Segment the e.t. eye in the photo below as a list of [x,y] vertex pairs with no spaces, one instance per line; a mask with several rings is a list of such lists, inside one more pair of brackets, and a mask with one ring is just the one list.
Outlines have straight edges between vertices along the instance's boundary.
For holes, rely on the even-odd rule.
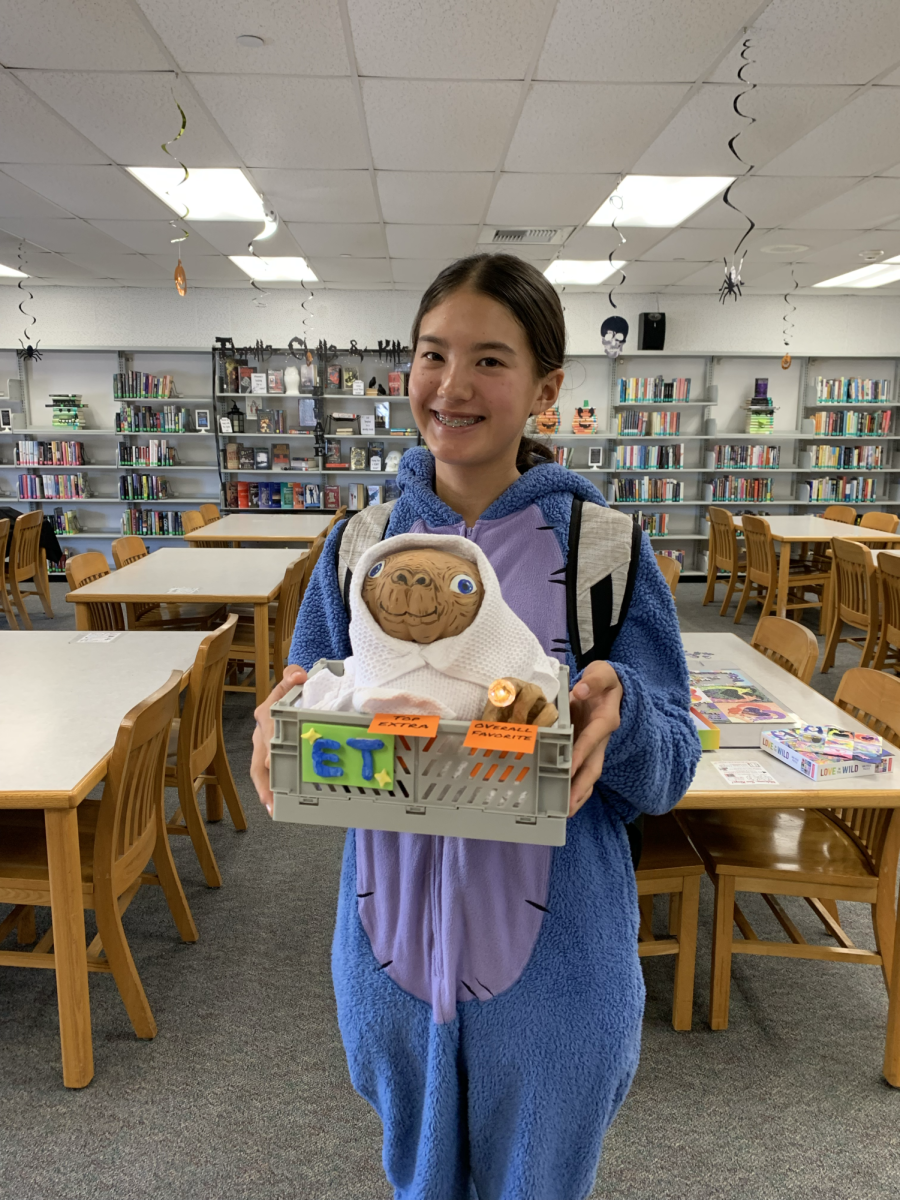
[[368,575],[369,578],[376,578],[382,571],[384,567],[384,562],[382,561],[377,563],[369,570]]
[[477,590],[477,586],[474,580],[469,575],[461,574],[454,577],[450,583],[450,590],[459,594],[467,596],[472,594]]

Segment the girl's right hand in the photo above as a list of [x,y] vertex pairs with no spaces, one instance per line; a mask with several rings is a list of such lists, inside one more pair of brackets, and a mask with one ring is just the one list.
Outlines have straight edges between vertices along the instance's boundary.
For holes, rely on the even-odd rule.
[[250,773],[261,803],[272,816],[274,798],[269,786],[269,761],[271,741],[274,731],[274,720],[271,715],[271,708],[274,703],[284,697],[293,687],[303,684],[307,678],[307,672],[298,666],[287,666],[282,680],[255,711],[256,727],[252,737],[253,750]]

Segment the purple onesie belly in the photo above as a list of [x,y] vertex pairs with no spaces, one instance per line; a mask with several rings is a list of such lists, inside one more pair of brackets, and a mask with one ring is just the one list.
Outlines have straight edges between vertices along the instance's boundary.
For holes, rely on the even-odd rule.
[[[487,1000],[511,986],[519,978],[531,955],[546,908],[552,847],[409,834],[356,830],[357,887],[360,916],[376,959],[400,987],[432,1005],[435,1022],[451,1022],[458,1001]],[[409,532],[465,535],[484,551],[496,572],[505,601],[533,631],[546,652],[565,662],[566,612],[562,553],[553,531],[536,504],[504,519],[431,529],[419,520]]]

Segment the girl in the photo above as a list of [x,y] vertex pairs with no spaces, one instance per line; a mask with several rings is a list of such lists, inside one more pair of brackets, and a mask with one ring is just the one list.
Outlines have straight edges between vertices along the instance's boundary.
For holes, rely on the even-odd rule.
[[[497,573],[504,598],[576,680],[571,696],[576,732],[568,841],[558,848],[349,829],[345,847],[332,958],[338,1016],[353,1084],[384,1123],[383,1166],[399,1200],[582,1200],[592,1189],[605,1132],[625,1097],[637,1066],[644,992],[637,951],[638,908],[627,826],[640,815],[672,809],[690,782],[701,747],[690,723],[688,678],[672,598],[644,536],[638,549],[629,605],[618,589],[623,618],[607,661],[592,661],[578,677],[564,575],[572,513],[605,502],[593,484],[549,461],[549,451],[521,436],[526,419],[555,405],[564,376],[565,327],[559,296],[536,268],[514,257],[479,255],[446,268],[425,292],[413,328],[409,399],[425,444],[404,454],[387,532],[459,533],[480,545]],[[339,528],[327,542],[302,604],[285,679],[257,711],[252,774],[263,803],[270,805],[267,759],[272,727],[269,709],[320,657],[343,658],[352,653],[338,575]],[[608,513],[609,524],[631,544],[629,518]]]

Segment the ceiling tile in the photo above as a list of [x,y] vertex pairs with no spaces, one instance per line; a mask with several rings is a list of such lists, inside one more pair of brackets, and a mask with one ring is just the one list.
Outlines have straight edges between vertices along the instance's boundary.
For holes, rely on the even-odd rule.
[[[184,70],[190,72],[225,72],[229,73],[349,75],[349,66],[337,0],[316,0],[298,5],[296,0],[265,0],[264,4],[251,0],[189,0],[137,0],[165,44]],[[237,45],[239,34],[253,34],[263,38],[265,44],[256,50]]]
[[30,5],[12,4],[4,6],[1,59],[8,68],[28,67],[65,70],[103,70],[114,64],[120,70],[166,70],[168,64],[155,39],[138,14],[120,0],[41,0]]
[[432,282],[435,278],[453,259],[449,258],[440,259],[436,258],[419,259],[413,258],[398,258],[392,260],[392,270],[396,282],[422,285],[423,288]]
[[797,228],[856,229],[867,229],[879,226],[900,218],[900,179],[886,178],[873,178],[862,181],[842,195],[807,212],[793,223]]
[[[772,228],[782,224],[798,225],[799,215],[848,191],[858,180],[849,178],[805,177],[791,178],[754,175],[736,183],[729,198],[739,207],[750,214],[761,228]],[[687,227],[704,229],[727,228],[742,228],[747,224],[743,217],[726,207],[720,195],[684,223]]]
[[55,253],[34,254],[28,256],[26,271],[37,280],[89,285],[94,283],[96,277],[93,272]]
[[[677,262],[643,261],[641,262],[628,262],[622,269],[626,276],[625,284],[631,287],[645,287],[651,290],[655,287],[677,282],[695,273],[706,264],[701,261],[681,261]],[[619,277],[614,275],[611,279],[615,280]]]
[[91,271],[99,277],[133,281],[163,279],[170,275],[174,267],[167,271],[147,257],[136,254],[109,252],[93,252],[85,255],[78,252],[65,256],[69,261]]
[[681,84],[623,84],[535,83],[530,89],[505,162],[507,171],[554,172],[623,172],[631,169],[632,163],[665,125],[687,89]]
[[277,76],[235,76],[218,74],[191,76],[195,87],[232,144],[249,167],[284,168],[352,169],[367,167],[368,161],[354,91],[349,78],[308,78]]
[[765,163],[834,113],[853,92],[853,88],[827,87],[760,87],[745,98],[741,107],[757,121],[751,126],[734,113],[732,105],[734,86],[705,85],[680,111],[633,167],[633,173],[667,175],[735,175],[745,170],[728,148],[728,139],[740,131],[735,148],[746,163]]
[[615,230],[610,227],[585,227],[572,234],[565,244],[561,257],[585,260],[594,260],[607,257],[611,251],[615,252],[620,251],[620,255],[632,259],[652,257],[646,253],[656,244],[664,239],[670,231],[665,229],[630,227],[621,231],[626,238],[624,248]]
[[16,237],[23,238],[46,251],[62,253],[123,253],[126,249],[104,233],[85,221],[75,218],[50,219],[38,217],[16,217],[12,218],[0,218],[0,224],[5,231]]
[[[867,265],[867,260],[861,259],[860,255],[864,252],[882,250],[884,258],[890,258],[900,254],[900,231],[879,230],[847,237],[846,231],[843,235],[844,239],[815,250],[804,256],[805,262],[846,266],[847,271]],[[804,231],[797,231],[799,236]]]
[[172,211],[134,179],[118,168],[111,166],[56,166],[23,164],[5,166],[7,173],[77,216],[88,218],[109,218],[154,219],[167,215]]
[[539,79],[631,82],[636,78],[651,78],[658,81],[694,81],[759,7],[756,0],[693,0],[688,4],[661,4],[656,0],[605,0],[601,5],[594,0],[559,0],[534,77]]
[[[248,244],[261,230],[261,222],[219,221],[188,223],[192,234],[196,233],[213,249],[224,255],[245,255],[249,253]],[[282,222],[275,233],[263,241],[256,243],[254,248],[257,255],[288,256],[300,256],[300,249],[287,224]]]
[[385,222],[393,223],[415,223],[466,224],[479,223],[489,198],[493,179],[493,173],[453,172],[393,172],[377,171],[376,181]]
[[283,220],[313,223],[334,222],[362,223],[378,221],[379,217],[369,170],[341,171],[257,169],[253,173],[254,179]]
[[54,218],[64,218],[67,214],[66,210],[50,202],[7,174],[0,172],[0,217],[17,216],[28,216]]
[[617,175],[563,174],[529,174],[503,173],[499,179],[488,211],[487,222],[497,225],[577,225],[587,220],[599,207],[616,186]]
[[478,225],[389,224],[387,228],[387,238],[390,255],[394,258],[424,258],[445,257],[453,259],[475,253]]
[[[250,289],[250,280],[246,273],[222,255],[199,254],[183,249],[183,263],[189,286],[196,283],[245,283]],[[150,260],[172,278],[177,260],[175,252],[170,254],[150,255]]]
[[505,146],[521,89],[515,82],[484,82],[408,81],[369,78],[361,81],[363,100],[375,167],[382,170],[471,171],[493,171],[498,164]]
[[[856,0],[773,0],[753,24],[749,57],[753,64],[744,74],[747,79],[758,83],[831,84],[863,84],[900,59],[900,22],[897,18],[896,0],[867,0],[863,5]],[[717,68],[712,78],[721,82],[734,82],[741,63],[738,44]]]
[[704,262],[730,255],[735,243],[735,232],[729,229],[711,230],[702,230],[682,228],[674,231],[640,256],[643,260],[672,262],[678,260],[693,262]]
[[190,167],[225,167],[241,165],[234,152],[194,99],[190,90],[179,84],[172,73],[66,72],[23,71],[18,76],[55,110],[118,163],[133,166],[174,166],[176,161],[162,150],[161,143],[174,138],[182,124],[175,100],[180,103],[187,117],[186,131],[169,150]]
[[[849,235],[847,231],[838,229],[804,229],[785,227],[766,231],[757,231],[750,240],[751,247],[755,255],[759,254],[759,261],[782,262],[812,261],[814,253],[846,241]],[[794,244],[807,246],[808,250],[798,251],[772,251],[772,247]]]
[[7,163],[66,163],[95,164],[108,162],[108,158],[92,146],[69,125],[51,112],[37,99],[10,72],[0,72],[0,161]]
[[373,283],[389,284],[391,280],[390,264],[388,258],[359,258],[349,259],[329,257],[311,259],[310,263],[319,279],[326,283],[337,282],[351,283],[355,281]]
[[[100,220],[91,221],[91,225],[108,235],[122,246],[138,253],[152,255],[174,252],[172,238],[180,235],[180,230],[166,220],[146,220],[142,221],[126,220]],[[215,253],[215,248],[204,240],[196,227],[189,231],[190,235],[188,243],[193,253],[205,255]]]
[[547,0],[492,0],[488,5],[481,0],[457,0],[452,5],[439,0],[349,0],[348,7],[360,75],[402,78],[414,76],[420,79],[523,79],[537,49],[547,18]]
[[365,224],[301,223],[290,223],[290,229],[306,258],[317,255],[328,257],[338,257],[344,254],[362,257],[382,257],[386,251],[385,240],[381,225],[373,223]]
[[566,257],[564,250],[556,254],[557,247],[540,244],[524,244],[509,245],[489,243],[478,245],[476,249],[476,253],[511,255],[532,263],[542,269],[555,257]]
[[[767,175],[807,175],[862,176],[877,172],[900,160],[900,88],[874,88],[868,90],[763,167],[761,173]],[[900,32],[900,19],[896,23]]]

